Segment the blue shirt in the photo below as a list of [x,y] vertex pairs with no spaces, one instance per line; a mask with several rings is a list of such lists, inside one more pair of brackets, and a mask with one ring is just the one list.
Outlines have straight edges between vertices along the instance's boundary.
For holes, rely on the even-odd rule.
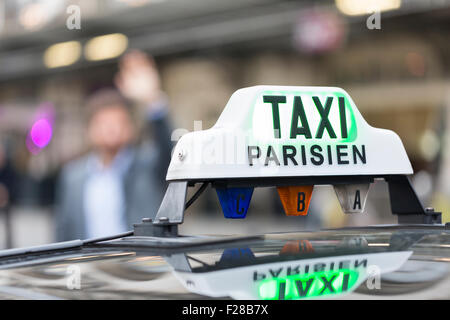
[[104,167],[97,155],[93,154],[88,162],[88,169],[89,175],[84,188],[83,203],[87,234],[88,238],[93,238],[107,236],[127,231],[126,219],[125,218],[126,206],[123,185],[124,176],[132,162],[133,153],[130,149],[125,149],[116,156],[110,166]]

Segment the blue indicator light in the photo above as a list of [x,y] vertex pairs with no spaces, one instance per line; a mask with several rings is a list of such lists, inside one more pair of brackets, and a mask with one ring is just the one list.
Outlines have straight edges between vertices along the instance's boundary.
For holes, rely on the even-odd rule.
[[245,248],[239,248],[225,249],[223,252],[219,262],[221,264],[229,264],[238,263],[244,261],[250,261],[255,259],[255,257],[251,249],[247,247]]
[[237,219],[241,219],[245,218],[247,213],[254,188],[215,188],[224,214],[225,218]]

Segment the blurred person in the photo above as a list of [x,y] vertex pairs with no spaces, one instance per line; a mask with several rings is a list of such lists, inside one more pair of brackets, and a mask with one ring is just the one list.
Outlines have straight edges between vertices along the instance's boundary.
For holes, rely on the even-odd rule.
[[14,171],[10,164],[7,154],[6,149],[4,145],[0,143],[0,208],[3,209],[10,205],[11,195],[13,189],[13,185],[15,181],[14,176],[15,176]]
[[11,204],[15,197],[15,188],[17,177],[16,172],[10,162],[6,146],[0,142],[0,212],[4,213],[5,227],[5,242],[7,249],[12,247],[11,220],[10,213],[10,208]]
[[[125,55],[119,64],[119,71],[114,80],[118,89],[103,89],[91,96],[88,100],[86,106],[88,113],[88,136],[92,150],[86,155],[66,165],[62,171],[57,192],[57,202],[56,233],[58,241],[91,238],[112,235],[130,230],[133,224],[140,222],[143,217],[154,217],[161,201],[165,182],[165,176],[170,159],[172,146],[170,138],[171,131],[168,119],[168,100],[161,90],[159,76],[153,60],[140,51],[134,51]],[[128,101],[136,103],[144,114],[146,128],[150,129],[153,136],[152,142],[148,138],[138,143],[137,130]]]

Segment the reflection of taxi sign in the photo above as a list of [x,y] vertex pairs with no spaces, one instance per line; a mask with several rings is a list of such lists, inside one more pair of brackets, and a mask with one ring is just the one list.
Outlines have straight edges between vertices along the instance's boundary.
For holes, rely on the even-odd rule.
[[[370,185],[375,179],[385,179],[389,184],[390,199],[393,213],[400,215],[402,222],[438,222],[438,216],[426,213],[405,175],[414,173],[401,140],[394,132],[371,127],[363,118],[350,96],[343,89],[332,87],[305,87],[258,86],[237,90],[229,100],[216,124],[208,130],[191,132],[183,136],[176,145],[167,174],[169,186],[155,222],[159,224],[161,216],[173,223],[182,223],[187,187],[203,182],[202,192],[205,185],[211,184],[216,190],[226,218],[245,218],[255,187],[276,187],[285,211],[287,215],[307,215],[314,185],[333,185],[344,212],[355,213],[363,211]],[[192,199],[197,199],[197,192]]]
[[187,289],[192,292],[212,297],[230,297],[234,299],[289,300],[337,297],[352,292],[371,276],[374,267],[382,275],[398,270],[408,259],[413,251],[397,251],[310,258],[295,256],[285,261],[268,262],[261,259],[261,261],[247,250],[237,253],[245,262],[242,266],[237,260],[234,264],[231,256],[227,261],[220,261],[215,267],[207,268],[201,267],[195,268],[190,265],[188,257],[175,256],[165,257],[166,261],[171,264],[176,275]]

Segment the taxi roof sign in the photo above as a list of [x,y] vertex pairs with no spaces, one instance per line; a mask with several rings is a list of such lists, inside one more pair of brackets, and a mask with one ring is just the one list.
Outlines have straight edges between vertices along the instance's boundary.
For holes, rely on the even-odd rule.
[[[384,179],[388,184],[392,213],[397,215],[400,223],[423,223],[428,224],[441,223],[441,214],[432,210],[425,210],[415,192],[407,175],[413,174],[412,167],[400,138],[392,131],[372,127],[365,121],[348,93],[341,88],[333,87],[257,86],[237,90],[231,97],[215,125],[207,130],[191,132],[182,136],[175,147],[166,178],[170,183],[151,227],[154,234],[173,235],[177,233],[176,225],[183,222],[184,212],[199,196],[209,184],[215,189],[225,217],[235,219],[245,218],[255,187],[276,187],[286,215],[307,215],[314,185],[333,185],[344,213],[358,213],[363,212],[370,185],[376,179]],[[203,183],[189,201],[185,202],[188,187],[193,187],[198,183]]]
[[364,120],[350,96],[341,88],[329,87],[258,86],[238,90],[233,94],[215,125],[211,129],[187,133],[178,141],[167,175],[167,180],[188,180],[197,179],[281,177],[358,175],[412,174],[413,170],[403,145],[397,134],[391,131],[372,127]]

